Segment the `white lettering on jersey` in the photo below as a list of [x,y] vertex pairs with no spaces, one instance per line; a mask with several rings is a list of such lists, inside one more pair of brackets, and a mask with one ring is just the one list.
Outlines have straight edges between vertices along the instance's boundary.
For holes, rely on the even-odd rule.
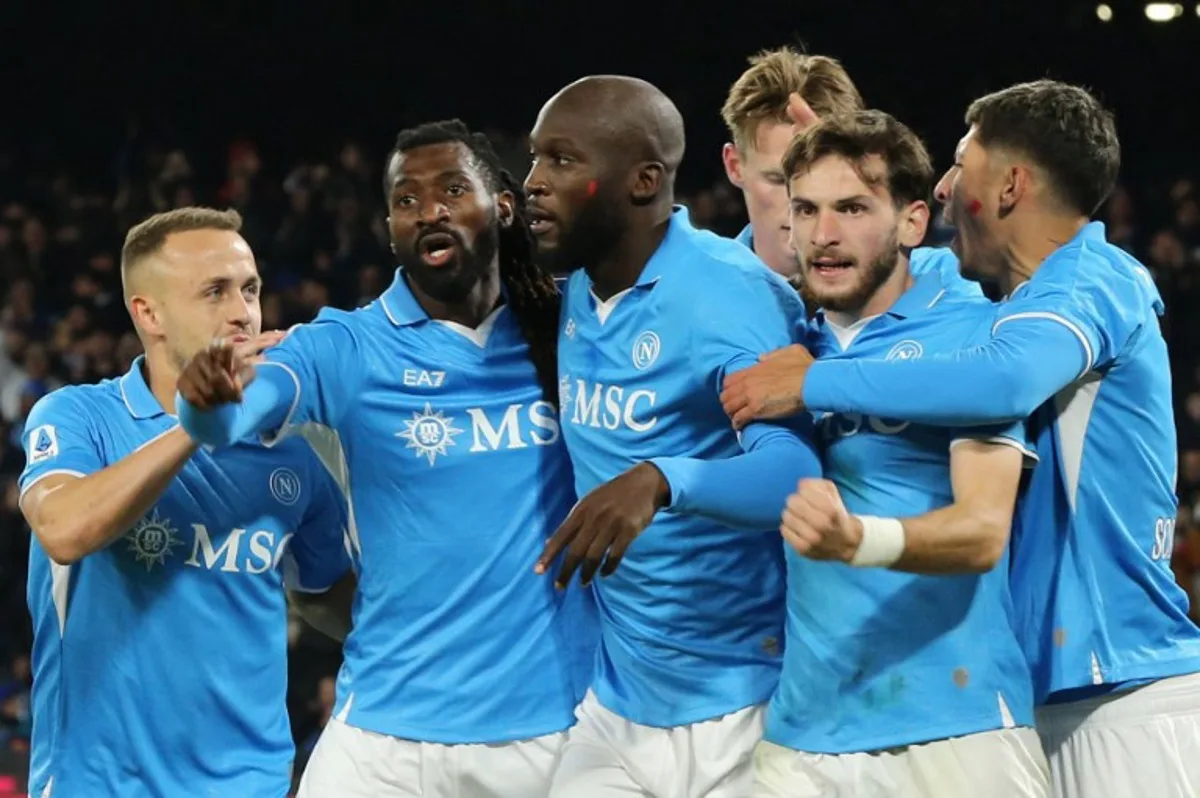
[[493,425],[482,408],[469,408],[467,412],[472,422],[473,444],[468,452],[475,453],[504,449],[509,450],[526,448],[529,444],[523,439],[521,421],[522,415],[527,416],[529,424],[535,429],[530,429],[528,435],[530,444],[543,446],[555,443],[559,439],[560,430],[553,406],[548,402],[540,400],[529,405],[528,409],[522,414],[523,404],[518,403],[507,406],[498,428]]
[[403,372],[403,385],[410,387],[421,387],[440,388],[444,383],[446,372],[442,371],[428,371],[421,369],[405,369]]
[[1176,518],[1166,517],[1161,517],[1155,520],[1154,544],[1151,555],[1153,560],[1159,561],[1164,560],[1170,560],[1173,554],[1176,523]]
[[909,427],[911,422],[863,415],[858,413],[836,414],[825,414],[818,422],[820,437],[827,442],[848,438],[861,432],[865,426],[871,431],[881,435],[897,435]]
[[588,384],[584,379],[577,379],[571,398],[572,413],[570,419],[572,424],[615,430],[622,427],[638,432],[647,432],[657,424],[657,416],[637,417],[640,402],[648,413],[654,408],[657,398],[656,391],[637,389],[626,393],[626,389],[618,385]]
[[262,574],[278,566],[292,533],[285,533],[277,542],[275,533],[267,530],[257,530],[248,536],[248,554],[239,561],[242,540],[248,531],[243,528],[233,528],[220,545],[214,548],[210,534],[205,525],[193,523],[194,540],[191,554],[183,564],[187,566],[230,573]]
[[57,456],[59,452],[56,430],[55,426],[47,424],[36,428],[29,434],[29,464],[37,463]]

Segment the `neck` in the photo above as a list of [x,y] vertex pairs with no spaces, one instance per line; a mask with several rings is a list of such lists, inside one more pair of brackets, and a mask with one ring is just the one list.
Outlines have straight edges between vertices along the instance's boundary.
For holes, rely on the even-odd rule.
[[164,347],[160,345],[147,348],[142,366],[142,375],[154,396],[164,411],[172,415],[176,414],[175,398],[180,371]]
[[664,207],[647,208],[646,219],[650,222],[644,225],[639,218],[630,225],[608,253],[586,269],[591,280],[595,294],[602,300],[606,300],[612,296],[633,286],[644,270],[647,263],[661,244],[667,232],[672,210],[668,204]]
[[478,280],[466,297],[458,302],[450,303],[439,300],[424,292],[405,274],[405,278],[411,291],[422,308],[431,319],[454,322],[470,329],[476,329],[500,302],[501,296],[498,264],[494,264],[484,277]]
[[1056,216],[1043,214],[1031,216],[1025,224],[1018,226],[1005,248],[1005,266],[999,287],[1005,296],[1032,277],[1050,255],[1077,235],[1090,220],[1084,216]]
[[908,257],[901,255],[896,267],[886,281],[880,285],[865,303],[857,309],[836,311],[824,311],[827,318],[840,327],[848,327],[863,319],[879,315],[889,310],[912,285],[915,281],[910,271]]

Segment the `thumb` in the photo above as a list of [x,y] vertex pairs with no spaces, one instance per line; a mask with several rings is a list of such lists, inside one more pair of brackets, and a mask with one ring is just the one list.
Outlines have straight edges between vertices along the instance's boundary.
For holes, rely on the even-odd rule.
[[794,128],[794,133],[799,133],[821,120],[799,93],[792,92],[789,97],[787,112]]

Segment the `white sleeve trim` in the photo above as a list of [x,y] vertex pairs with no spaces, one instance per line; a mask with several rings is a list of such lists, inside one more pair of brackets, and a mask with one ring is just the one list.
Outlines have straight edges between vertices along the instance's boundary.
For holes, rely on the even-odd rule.
[[962,443],[971,441],[1006,446],[1020,451],[1026,460],[1027,467],[1031,467],[1040,461],[1035,451],[1016,439],[1005,436],[991,436],[983,435],[975,437],[969,435],[956,438],[950,444],[951,449]]
[[1040,319],[1053,321],[1065,327],[1075,335],[1083,348],[1085,355],[1085,366],[1077,378],[1091,371],[1095,361],[1095,356],[1091,344],[1082,330],[1073,322],[1059,315],[1042,311],[1032,311],[1030,312],[1017,313],[997,320],[992,329],[993,336],[999,326],[1009,321],[1027,319]]
[[23,498],[26,493],[36,485],[45,479],[52,476],[59,475],[67,475],[79,478],[84,478],[89,475],[82,472],[70,469],[54,469],[43,473],[39,475],[21,489],[19,496],[19,501]]
[[265,447],[270,448],[274,446],[287,435],[301,398],[301,384],[297,374],[287,365],[271,361],[264,361],[255,367],[270,365],[283,369],[293,380],[296,390],[294,398],[285,418],[276,431],[274,435],[266,434],[260,435],[260,441]]

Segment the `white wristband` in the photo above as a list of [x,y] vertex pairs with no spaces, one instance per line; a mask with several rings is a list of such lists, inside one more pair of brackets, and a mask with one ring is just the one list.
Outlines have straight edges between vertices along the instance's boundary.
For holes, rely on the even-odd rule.
[[862,541],[849,564],[859,567],[889,567],[895,563],[903,553],[905,546],[905,532],[901,521],[894,518],[883,518],[872,516],[857,516],[863,526]]

